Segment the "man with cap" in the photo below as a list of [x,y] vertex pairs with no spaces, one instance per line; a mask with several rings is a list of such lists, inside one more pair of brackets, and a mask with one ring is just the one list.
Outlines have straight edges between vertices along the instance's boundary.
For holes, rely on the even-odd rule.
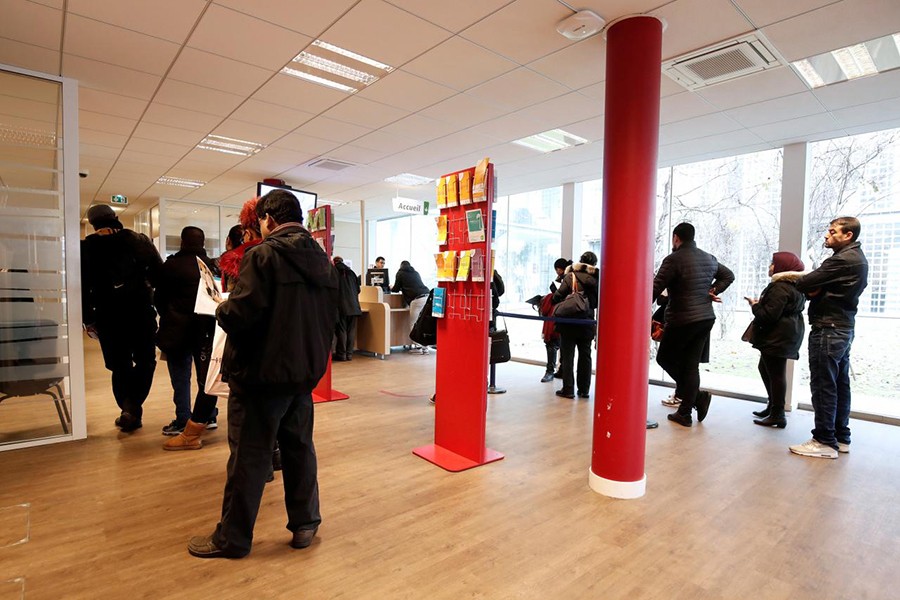
[[87,217],[95,232],[81,242],[82,279],[82,320],[88,335],[99,340],[106,368],[112,372],[113,394],[121,412],[115,423],[123,432],[132,432],[142,426],[142,406],[150,390],[156,365],[154,337],[157,329],[156,314],[152,304],[152,295],[162,264],[159,254],[147,236],[125,229],[109,205],[95,205],[88,210]]

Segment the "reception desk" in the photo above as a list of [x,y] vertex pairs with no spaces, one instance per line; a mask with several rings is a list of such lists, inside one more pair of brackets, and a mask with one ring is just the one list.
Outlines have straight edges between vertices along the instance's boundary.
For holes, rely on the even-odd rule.
[[383,359],[390,354],[391,347],[408,346],[413,344],[408,335],[412,325],[410,321],[409,307],[405,306],[401,294],[385,294],[382,288],[373,286],[362,286],[359,296],[360,306],[364,314],[356,320],[357,333],[356,338],[356,348],[361,351],[370,352]]

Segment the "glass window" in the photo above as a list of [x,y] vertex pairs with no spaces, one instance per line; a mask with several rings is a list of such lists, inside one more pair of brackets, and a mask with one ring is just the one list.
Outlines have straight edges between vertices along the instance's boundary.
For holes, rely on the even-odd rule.
[[376,256],[383,256],[390,272],[391,282],[393,284],[395,274],[402,261],[407,260],[419,273],[426,286],[433,287],[436,283],[436,267],[434,255],[437,251],[437,228],[434,215],[414,215],[405,217],[377,221],[375,235],[377,251],[370,259],[373,263]]

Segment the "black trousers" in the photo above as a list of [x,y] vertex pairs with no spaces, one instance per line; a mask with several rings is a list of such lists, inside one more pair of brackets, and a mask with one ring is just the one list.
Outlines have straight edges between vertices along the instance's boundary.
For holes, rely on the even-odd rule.
[[[562,374],[562,386],[561,391],[571,394],[575,393],[574,387],[577,382],[577,392],[584,394],[590,393],[592,370],[591,346],[593,342],[595,330],[594,326],[587,326],[559,324],[556,329],[560,334],[560,370]],[[577,371],[575,365],[575,353],[576,347],[578,352]]]
[[676,394],[682,401],[677,413],[690,417],[700,385],[699,365],[705,344],[716,319],[702,321],[678,326],[667,324],[656,357],[657,362],[676,383]]
[[344,359],[352,359],[352,355],[354,350],[356,334],[355,324],[356,316],[342,316],[338,317],[335,327],[335,346],[334,355],[339,358]]
[[117,404],[121,410],[140,420],[142,416],[142,406],[150,391],[156,366],[155,336],[157,327],[154,308],[148,306],[136,313],[113,319],[107,318],[98,319],[97,328],[100,344],[105,366],[112,374],[112,391]]
[[770,416],[780,418],[784,416],[785,410],[786,386],[786,370],[787,358],[761,353],[758,368],[767,392]]
[[313,406],[311,393],[297,394],[274,394],[263,391],[236,391],[233,384],[228,401],[228,440],[231,453],[228,462],[221,518],[213,537],[213,542],[229,556],[238,557],[248,554],[252,545],[253,531],[267,478],[272,468],[272,456],[276,439],[280,444],[285,502],[288,518],[287,529],[293,532],[303,529],[315,529],[321,523],[317,477],[317,460],[313,443]]

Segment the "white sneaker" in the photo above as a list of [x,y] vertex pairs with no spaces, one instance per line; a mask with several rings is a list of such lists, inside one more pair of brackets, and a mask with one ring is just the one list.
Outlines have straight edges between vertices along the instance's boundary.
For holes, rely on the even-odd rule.
[[835,459],[838,457],[838,451],[831,447],[819,442],[814,439],[810,440],[802,444],[788,447],[791,452],[798,455],[811,457]]
[[850,453],[850,444],[848,443],[844,443],[838,442],[838,452],[841,453]]
[[661,399],[661,404],[667,407],[676,408],[680,406],[683,400],[679,398],[673,394],[668,397],[662,400]]

